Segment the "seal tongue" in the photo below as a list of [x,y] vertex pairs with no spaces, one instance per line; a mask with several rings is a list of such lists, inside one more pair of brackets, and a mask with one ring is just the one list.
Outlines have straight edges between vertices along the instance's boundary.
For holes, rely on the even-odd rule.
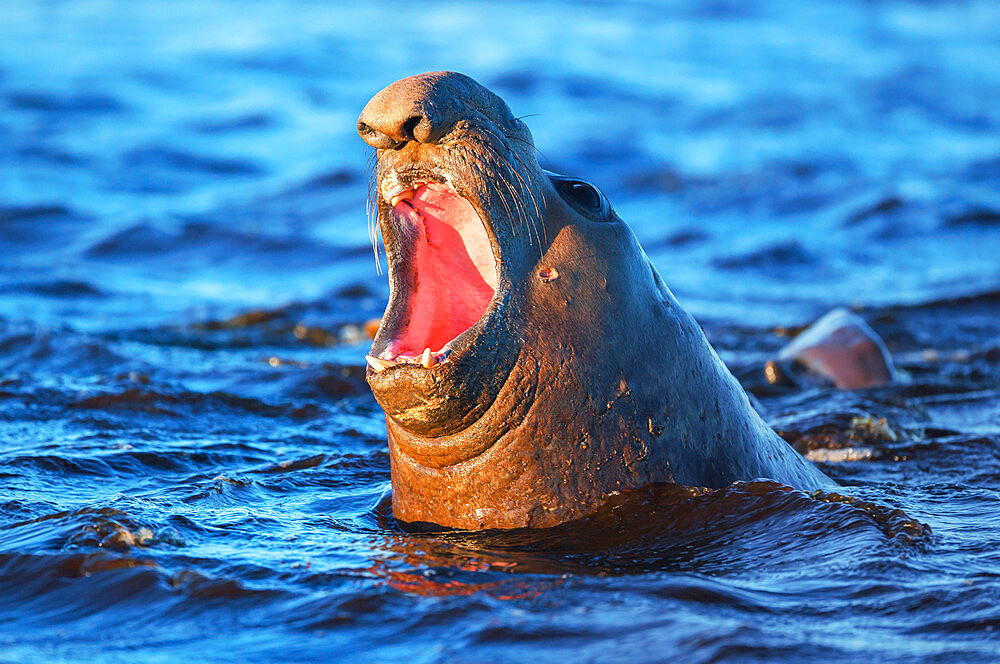
[[395,206],[396,211],[414,222],[419,230],[412,265],[415,270],[416,284],[409,299],[409,321],[402,336],[393,341],[393,355],[418,355],[428,348],[436,352],[473,325],[482,317],[495,293],[498,281],[497,270],[491,244],[482,221],[470,203],[443,184],[425,184],[414,189],[412,196],[399,201]]

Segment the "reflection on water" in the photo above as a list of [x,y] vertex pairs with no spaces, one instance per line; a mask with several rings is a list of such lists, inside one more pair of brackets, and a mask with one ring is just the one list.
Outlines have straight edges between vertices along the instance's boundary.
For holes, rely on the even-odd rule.
[[[997,658],[1000,464],[1000,197],[1000,11],[993,2],[673,3],[580,4],[565,2],[342,6],[297,2],[25,2],[0,5],[0,595],[0,660],[7,661],[511,661],[985,661]],[[763,481],[715,491],[660,486],[617,497],[593,517],[545,531],[462,533],[402,526],[391,518],[384,499],[389,478],[383,419],[364,382],[365,326],[381,314],[388,289],[374,268],[364,217],[367,152],[355,133],[356,114],[374,92],[400,76],[436,69],[462,70],[499,92],[531,127],[545,167],[594,180],[634,229],[661,273],[781,434],[843,485],[842,495],[809,495]],[[857,393],[769,385],[761,369],[794,331],[833,306],[853,306],[884,338],[907,382]]]

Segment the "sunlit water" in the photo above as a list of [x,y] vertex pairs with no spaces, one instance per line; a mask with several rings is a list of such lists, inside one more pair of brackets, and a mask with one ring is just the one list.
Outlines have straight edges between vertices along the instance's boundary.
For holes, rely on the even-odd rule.
[[[1000,661],[1000,10],[994,2],[659,3],[385,3],[379,9],[291,2],[12,2],[0,11],[0,661],[371,661],[445,662]],[[854,502],[807,495],[764,482],[701,495],[664,488],[623,499],[590,521],[550,531],[479,535],[406,532],[385,508],[389,476],[382,415],[365,385],[359,324],[382,313],[387,287],[375,270],[364,221],[367,153],[353,126],[371,94],[401,76],[436,69],[463,70],[501,94],[532,129],[545,166],[591,179],[608,193],[670,285],[785,437],[821,464]],[[836,305],[853,305],[884,337],[909,381],[889,388],[852,393],[768,387],[760,368],[793,329]]]

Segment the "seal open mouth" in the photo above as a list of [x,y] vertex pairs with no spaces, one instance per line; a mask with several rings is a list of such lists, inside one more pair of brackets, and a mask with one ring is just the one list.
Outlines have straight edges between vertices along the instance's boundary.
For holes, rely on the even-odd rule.
[[399,240],[388,255],[391,280],[403,286],[391,299],[382,324],[391,335],[384,349],[375,357],[369,355],[366,359],[377,373],[399,364],[417,364],[428,370],[447,359],[458,338],[476,324],[486,312],[497,291],[499,269],[485,225],[472,204],[446,183],[422,181],[387,196]]
[[[495,408],[524,347],[525,278],[534,265],[540,212],[536,202],[538,170],[529,133],[499,98],[478,109],[466,103],[479,84],[458,75],[440,74],[434,103],[430,105],[426,89],[416,101],[405,91],[399,97],[392,91],[369,102],[358,121],[358,132],[376,151],[372,185],[377,195],[373,203],[388,262],[389,301],[367,359],[369,367],[366,378],[388,421],[401,432],[396,444],[410,457],[429,467],[441,467],[477,457],[493,442],[468,432]],[[522,397],[534,387],[525,384],[518,393]]]

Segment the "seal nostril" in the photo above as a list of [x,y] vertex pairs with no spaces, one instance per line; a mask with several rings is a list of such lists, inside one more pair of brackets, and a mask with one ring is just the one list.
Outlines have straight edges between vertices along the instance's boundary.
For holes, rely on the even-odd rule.
[[377,149],[390,149],[399,147],[403,142],[398,141],[388,136],[374,127],[363,121],[359,120],[357,127],[358,133],[365,142]]
[[379,132],[365,122],[359,121],[357,126],[357,130],[362,139],[370,143],[379,136]]
[[415,137],[415,133],[417,126],[425,119],[421,116],[413,116],[406,120],[402,125],[400,129],[400,134],[408,140],[413,140]]

